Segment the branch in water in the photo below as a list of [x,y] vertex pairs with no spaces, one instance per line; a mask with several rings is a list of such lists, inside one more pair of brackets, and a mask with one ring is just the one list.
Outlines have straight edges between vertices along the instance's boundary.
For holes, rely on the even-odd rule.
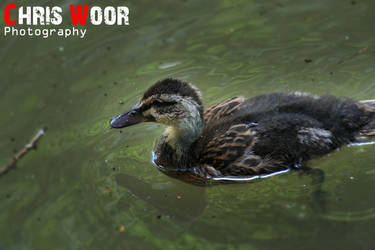
[[24,146],[20,151],[15,154],[9,163],[9,164],[4,167],[0,169],[0,176],[4,175],[5,174],[9,171],[16,166],[16,162],[22,158],[26,153],[32,149],[35,149],[38,141],[45,133],[46,132],[46,128],[42,128],[44,129],[40,129],[35,136],[31,139],[29,143]]

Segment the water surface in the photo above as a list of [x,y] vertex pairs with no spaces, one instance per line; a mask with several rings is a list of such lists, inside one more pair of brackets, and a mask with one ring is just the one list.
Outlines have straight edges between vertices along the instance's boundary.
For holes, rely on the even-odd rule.
[[[316,94],[331,94],[361,100],[375,98],[374,0],[347,1],[336,0],[232,1],[227,0],[215,1],[149,1],[136,1],[112,1],[111,5],[127,5],[130,10],[130,27],[89,26],[86,39],[51,39],[0,38],[0,165],[6,164],[16,149],[20,149],[41,126],[48,126],[48,132],[38,145],[38,150],[29,154],[18,163],[18,169],[0,178],[0,249],[270,249],[372,249],[375,243],[375,200],[372,193],[375,188],[375,145],[345,147],[329,155],[309,162],[308,166],[322,169],[326,174],[319,200],[314,195],[316,188],[309,177],[292,172],[247,184],[214,186],[205,188],[185,184],[160,173],[151,163],[151,149],[163,126],[149,123],[121,130],[109,130],[109,118],[135,105],[149,85],[165,77],[178,77],[193,83],[203,91],[205,106],[233,96],[251,96],[278,91],[304,91]],[[68,6],[72,1],[26,1],[31,5]],[[4,8],[5,2],[0,3],[1,14]]]

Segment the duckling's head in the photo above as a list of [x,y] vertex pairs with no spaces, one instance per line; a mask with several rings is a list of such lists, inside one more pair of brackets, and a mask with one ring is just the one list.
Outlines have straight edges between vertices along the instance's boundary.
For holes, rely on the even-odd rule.
[[110,123],[112,128],[121,128],[137,124],[141,122],[155,122],[163,124],[168,127],[170,134],[174,133],[176,135],[185,131],[193,135],[199,134],[202,128],[202,122],[203,108],[200,93],[198,89],[192,85],[183,81],[176,79],[168,78],[164,80],[159,81],[149,88],[144,94],[140,102],[130,110],[113,118]]

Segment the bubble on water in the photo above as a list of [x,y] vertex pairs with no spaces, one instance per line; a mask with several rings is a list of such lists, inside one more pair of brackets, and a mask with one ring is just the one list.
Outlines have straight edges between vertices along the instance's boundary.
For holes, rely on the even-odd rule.
[[61,52],[65,51],[64,50],[64,47],[62,46],[61,46],[57,49]]

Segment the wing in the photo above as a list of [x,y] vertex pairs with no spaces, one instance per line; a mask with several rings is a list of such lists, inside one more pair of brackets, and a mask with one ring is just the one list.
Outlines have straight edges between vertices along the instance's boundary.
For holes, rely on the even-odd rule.
[[251,130],[251,126],[244,124],[238,124],[232,126],[225,132],[221,135],[215,138],[208,143],[203,151],[201,158],[206,172],[212,176],[251,176],[270,173],[286,169],[288,168],[277,162],[255,155],[252,149],[256,142],[255,133]]
[[258,125],[253,129],[256,133],[257,142],[253,149],[257,154],[264,157],[268,156],[275,160],[279,161],[288,166],[299,165],[305,161],[310,159],[315,156],[323,155],[339,147],[347,142],[346,138],[340,138],[334,135],[333,132],[323,127],[322,123],[308,116],[297,114],[278,114],[258,121]]
[[204,120],[206,124],[211,123],[212,123],[221,119],[224,117],[229,115],[234,111],[243,103],[245,99],[241,97],[234,97],[230,99],[229,99],[209,107],[204,113]]

